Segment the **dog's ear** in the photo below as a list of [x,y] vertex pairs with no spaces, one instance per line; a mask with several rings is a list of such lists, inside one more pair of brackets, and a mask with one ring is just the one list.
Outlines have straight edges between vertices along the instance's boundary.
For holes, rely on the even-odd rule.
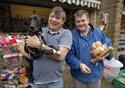
[[41,27],[45,27],[46,25],[46,24],[45,20],[41,17],[41,25],[40,23]]
[[28,25],[30,23],[28,21],[30,20],[28,18],[24,20],[24,25]]

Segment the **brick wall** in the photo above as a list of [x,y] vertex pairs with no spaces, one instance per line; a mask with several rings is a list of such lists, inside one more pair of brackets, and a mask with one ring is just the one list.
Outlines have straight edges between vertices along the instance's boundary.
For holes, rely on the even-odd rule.
[[98,20],[97,20],[99,25],[100,21],[99,17],[100,18],[102,17],[100,16],[104,13],[108,13],[109,15],[108,24],[105,31],[106,31],[107,35],[112,39],[114,48],[115,48],[114,51],[114,56],[117,57],[117,49],[118,45],[119,37],[121,26],[121,19],[122,13],[121,15],[123,8],[123,0],[101,0],[101,4],[102,2],[101,7],[99,11],[99,13]]

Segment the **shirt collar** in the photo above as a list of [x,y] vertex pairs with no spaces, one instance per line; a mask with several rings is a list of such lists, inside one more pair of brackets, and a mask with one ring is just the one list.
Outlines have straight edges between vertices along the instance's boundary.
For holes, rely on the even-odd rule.
[[[90,27],[89,30],[89,34],[88,32],[87,36],[92,34],[92,31]],[[82,36],[83,38],[84,35],[80,33],[80,32],[79,30],[80,36]]]
[[51,35],[57,35],[61,33],[62,29],[61,27],[58,31],[54,32],[50,30],[49,31],[49,27],[47,27],[47,33]]

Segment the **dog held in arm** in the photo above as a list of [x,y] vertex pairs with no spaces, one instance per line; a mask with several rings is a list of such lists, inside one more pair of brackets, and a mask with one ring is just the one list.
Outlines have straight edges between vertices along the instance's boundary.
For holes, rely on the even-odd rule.
[[32,15],[27,18],[29,19],[26,19],[25,24],[27,26],[28,30],[27,34],[28,36],[32,36],[36,35],[39,39],[41,43],[41,49],[34,48],[27,46],[25,46],[25,50],[28,54],[29,59],[31,59],[41,56],[43,54],[55,54],[59,55],[60,53],[59,49],[53,46],[49,47],[51,46],[45,48],[44,45],[45,47],[46,43],[43,36],[42,29],[41,27],[45,26],[43,20],[40,16],[36,14],[32,14]]
[[[45,26],[44,25],[43,20],[40,16],[36,14],[33,14],[27,18],[25,22],[26,27],[28,28],[27,33],[27,34],[25,38],[25,39],[29,38],[27,36],[37,36],[41,43],[41,49],[29,47],[28,45],[27,47],[25,43],[25,50],[28,55],[29,56],[25,58],[25,59],[28,64],[27,68],[28,72],[29,82],[32,83],[33,81],[32,70],[33,72],[33,60],[38,58],[39,57],[44,54],[49,54],[60,55],[60,53],[59,49],[52,46],[50,47],[51,46],[46,46],[46,43],[43,36],[42,29],[41,27]],[[29,86],[28,88],[30,88]]]

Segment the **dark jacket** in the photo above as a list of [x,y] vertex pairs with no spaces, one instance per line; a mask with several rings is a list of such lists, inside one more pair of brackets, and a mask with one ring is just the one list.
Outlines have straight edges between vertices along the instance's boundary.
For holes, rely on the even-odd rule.
[[[91,52],[90,54],[92,47],[92,43],[96,41],[100,41],[104,44],[106,44],[110,46],[112,45],[111,40],[108,38],[106,36],[104,32],[97,28],[95,28],[92,26],[91,25],[91,30],[89,34],[87,35],[89,36],[81,36],[79,31],[76,29],[75,28],[72,32],[73,39],[73,43],[71,49],[68,54],[66,58],[67,65],[68,64],[71,68],[71,73],[74,78],[82,82],[96,82],[102,75],[103,74],[103,70],[104,66],[103,61],[99,61],[98,63],[94,64],[93,65],[90,61],[92,60]],[[91,73],[87,74],[86,74],[82,72],[81,73],[80,67],[80,63],[84,63],[85,64],[91,69]],[[110,53],[109,57],[106,59],[110,59],[112,58],[112,54]]]

